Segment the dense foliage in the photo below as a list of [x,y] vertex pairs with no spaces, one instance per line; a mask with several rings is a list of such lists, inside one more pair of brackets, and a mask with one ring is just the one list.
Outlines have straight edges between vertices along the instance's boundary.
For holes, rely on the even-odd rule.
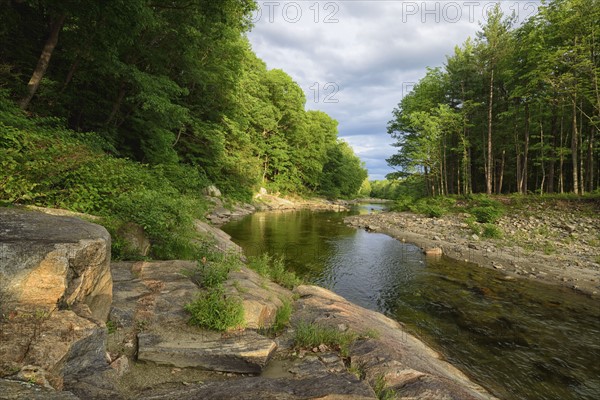
[[[419,181],[428,195],[449,194],[527,192],[550,193],[571,191],[578,194],[595,191],[600,187],[600,85],[600,2],[596,0],[554,0],[541,6],[538,14],[516,28],[512,17],[503,16],[499,6],[492,10],[475,40],[469,39],[450,56],[443,68],[429,69],[426,75],[398,105],[388,126],[388,131],[397,141],[398,152],[387,161],[399,171],[388,178],[401,180],[411,177],[409,182]],[[375,193],[378,197],[388,197],[393,184],[379,184],[381,194]]]
[[[158,175],[178,175],[170,182],[186,192],[192,180],[203,184],[214,183],[230,196],[247,199],[261,186],[274,191],[308,194],[324,192],[338,194],[332,174],[349,174],[340,178],[339,195],[354,196],[364,177],[364,171],[358,160],[337,137],[337,122],[322,112],[305,110],[305,96],[300,87],[282,70],[270,70],[252,51],[245,34],[251,27],[251,14],[256,6],[254,0],[200,0],[183,2],[135,0],[74,0],[62,2],[47,0],[10,0],[0,2],[0,90],[31,116],[51,119],[55,127],[63,126],[65,144],[92,137],[95,147],[116,156],[107,162],[115,167],[125,158],[146,164],[149,171],[161,171]],[[79,162],[79,156],[56,144],[54,151],[63,153],[66,162]],[[2,141],[9,148],[11,123],[3,119]],[[81,176],[70,179],[81,185],[89,184]],[[136,192],[136,201],[146,202],[148,196]],[[15,196],[2,193],[2,198],[9,200]],[[88,172],[89,179],[103,179]],[[96,200],[84,197],[78,203]],[[21,133],[26,136],[31,133],[25,128]]]

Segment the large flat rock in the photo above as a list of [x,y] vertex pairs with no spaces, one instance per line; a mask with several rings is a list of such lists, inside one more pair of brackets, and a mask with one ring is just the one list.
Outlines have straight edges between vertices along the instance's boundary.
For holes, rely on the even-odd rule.
[[137,322],[149,326],[153,325],[184,324],[190,316],[184,310],[185,305],[193,300],[198,292],[198,288],[185,273],[196,268],[196,263],[188,261],[160,261],[156,262],[115,262],[111,266],[114,283],[113,302],[110,315],[111,321],[122,327],[133,327]]
[[192,332],[171,331],[163,332],[145,332],[138,334],[138,360],[170,365],[182,368],[193,367],[225,372],[246,373],[259,373],[266,364],[277,347],[275,342],[252,331],[248,331],[237,334],[222,335],[218,333],[202,331]]
[[165,400],[169,399],[188,400],[202,399],[221,400],[296,400],[305,399],[350,400],[374,400],[378,398],[373,391],[365,382],[360,380],[355,376],[345,371],[329,371],[325,366],[313,356],[306,359],[297,361],[300,365],[295,368],[295,373],[288,377],[276,378],[261,377],[244,378],[191,385],[182,389],[159,389],[146,392],[141,397],[148,400]]
[[366,380],[374,386],[376,381],[381,377],[385,378],[386,385],[397,393],[398,398],[438,400],[452,399],[471,400],[489,400],[495,398],[456,368],[442,359],[439,354],[419,340],[405,331],[399,323],[381,314],[361,307],[352,303],[328,290],[313,286],[300,286],[294,291],[301,297],[296,303],[296,309],[292,321],[295,325],[301,321],[335,328],[344,327],[358,334],[375,333],[376,339],[360,340],[350,349],[351,365],[364,371]]
[[90,317],[98,321],[106,321],[110,308],[112,297],[112,282],[110,270],[110,236],[104,227],[72,217],[50,215],[35,211],[7,208],[0,208],[0,296],[2,307],[6,313],[17,308],[24,308],[49,311],[59,308],[76,308],[85,317]]

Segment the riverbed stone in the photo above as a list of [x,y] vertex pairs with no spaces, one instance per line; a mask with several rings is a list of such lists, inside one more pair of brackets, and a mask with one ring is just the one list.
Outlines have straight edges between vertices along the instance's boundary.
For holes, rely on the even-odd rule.
[[437,247],[432,247],[434,248],[429,248],[424,251],[425,255],[429,257],[440,257],[443,255],[443,251],[441,248]]

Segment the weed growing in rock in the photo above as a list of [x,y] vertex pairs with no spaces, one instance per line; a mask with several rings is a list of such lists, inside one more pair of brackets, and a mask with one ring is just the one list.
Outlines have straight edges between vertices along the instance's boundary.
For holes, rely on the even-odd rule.
[[248,267],[254,270],[262,276],[275,282],[289,289],[292,289],[302,283],[302,280],[296,276],[294,272],[286,270],[285,263],[283,258],[276,258],[272,257],[267,254],[263,254],[263,255],[256,257],[249,258]]
[[373,389],[375,392],[379,400],[391,400],[395,398],[394,391],[386,387],[386,381],[384,375],[379,375],[376,379]]
[[231,271],[238,270],[242,267],[242,263],[237,254],[232,253],[228,254],[221,254],[212,258],[215,260],[210,262],[204,259],[198,262],[198,272],[200,276],[199,283],[206,288],[214,288],[220,286],[226,281],[228,276]]
[[298,348],[312,348],[317,347],[323,344],[331,348],[339,351],[341,356],[348,357],[351,345],[358,339],[358,335],[350,331],[343,332],[337,329],[329,327],[321,326],[317,324],[311,324],[307,322],[300,322],[296,328],[294,338],[294,345]]
[[358,379],[363,380],[366,378],[366,368],[364,363],[359,363],[351,362],[351,364],[348,368],[348,372],[349,372],[355,375]]
[[292,312],[292,305],[290,301],[286,299],[282,299],[283,305],[278,308],[275,316],[275,320],[272,327],[272,331],[277,334],[284,330],[288,326],[289,322]]
[[545,241],[543,248],[543,251],[545,255],[551,255],[555,253],[556,253],[556,249],[555,245],[551,242],[549,241]]
[[108,334],[112,334],[116,332],[117,330],[117,326],[115,322],[111,320],[108,320],[106,323],[107,330]]
[[222,287],[218,286],[198,295],[195,301],[186,305],[185,310],[191,313],[190,324],[204,328],[220,331],[225,331],[229,329],[242,327],[244,323],[244,311],[241,300],[237,297],[226,295]]

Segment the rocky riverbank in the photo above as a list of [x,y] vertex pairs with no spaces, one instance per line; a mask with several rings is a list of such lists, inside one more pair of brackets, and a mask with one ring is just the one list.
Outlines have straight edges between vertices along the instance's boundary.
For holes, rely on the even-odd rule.
[[226,203],[219,197],[212,196],[207,198],[213,206],[206,216],[207,220],[212,224],[218,226],[225,224],[231,220],[243,217],[257,211],[294,211],[307,209],[312,210],[335,211],[347,211],[349,206],[353,202],[341,200],[331,201],[319,198],[304,199],[297,197],[282,197],[277,194],[268,194],[266,190],[262,189],[254,198],[252,204],[240,203]]
[[402,241],[412,243],[433,254],[443,254],[457,260],[469,262],[501,271],[510,279],[521,277],[565,286],[592,296],[600,296],[600,205],[593,203],[554,202],[530,204],[525,207],[512,209],[496,223],[501,233],[501,238],[486,238],[473,232],[472,222],[468,223],[468,214],[449,214],[439,218],[430,218],[420,215],[393,212],[347,217],[346,222],[354,227],[385,233]]
[[[293,291],[285,289],[244,267],[231,271],[224,285],[225,296],[238,298],[244,309],[244,329],[220,333],[189,326],[184,306],[195,299],[203,289],[196,284],[197,263],[180,261],[110,263],[110,238],[102,227],[70,217],[52,216],[30,211],[0,209],[1,288],[0,305],[0,399],[197,399],[378,399],[387,393],[401,399],[448,399],[481,400],[494,398],[420,341],[404,331],[402,325],[380,314],[355,305],[327,290],[312,286],[299,286]],[[345,338],[346,347],[332,339],[309,346],[299,344],[296,333],[306,325],[329,332],[329,336]],[[276,334],[271,329],[284,302],[292,303],[292,314],[284,329]],[[226,235],[214,235],[219,248],[231,248]],[[42,286],[52,291],[39,291]]]

